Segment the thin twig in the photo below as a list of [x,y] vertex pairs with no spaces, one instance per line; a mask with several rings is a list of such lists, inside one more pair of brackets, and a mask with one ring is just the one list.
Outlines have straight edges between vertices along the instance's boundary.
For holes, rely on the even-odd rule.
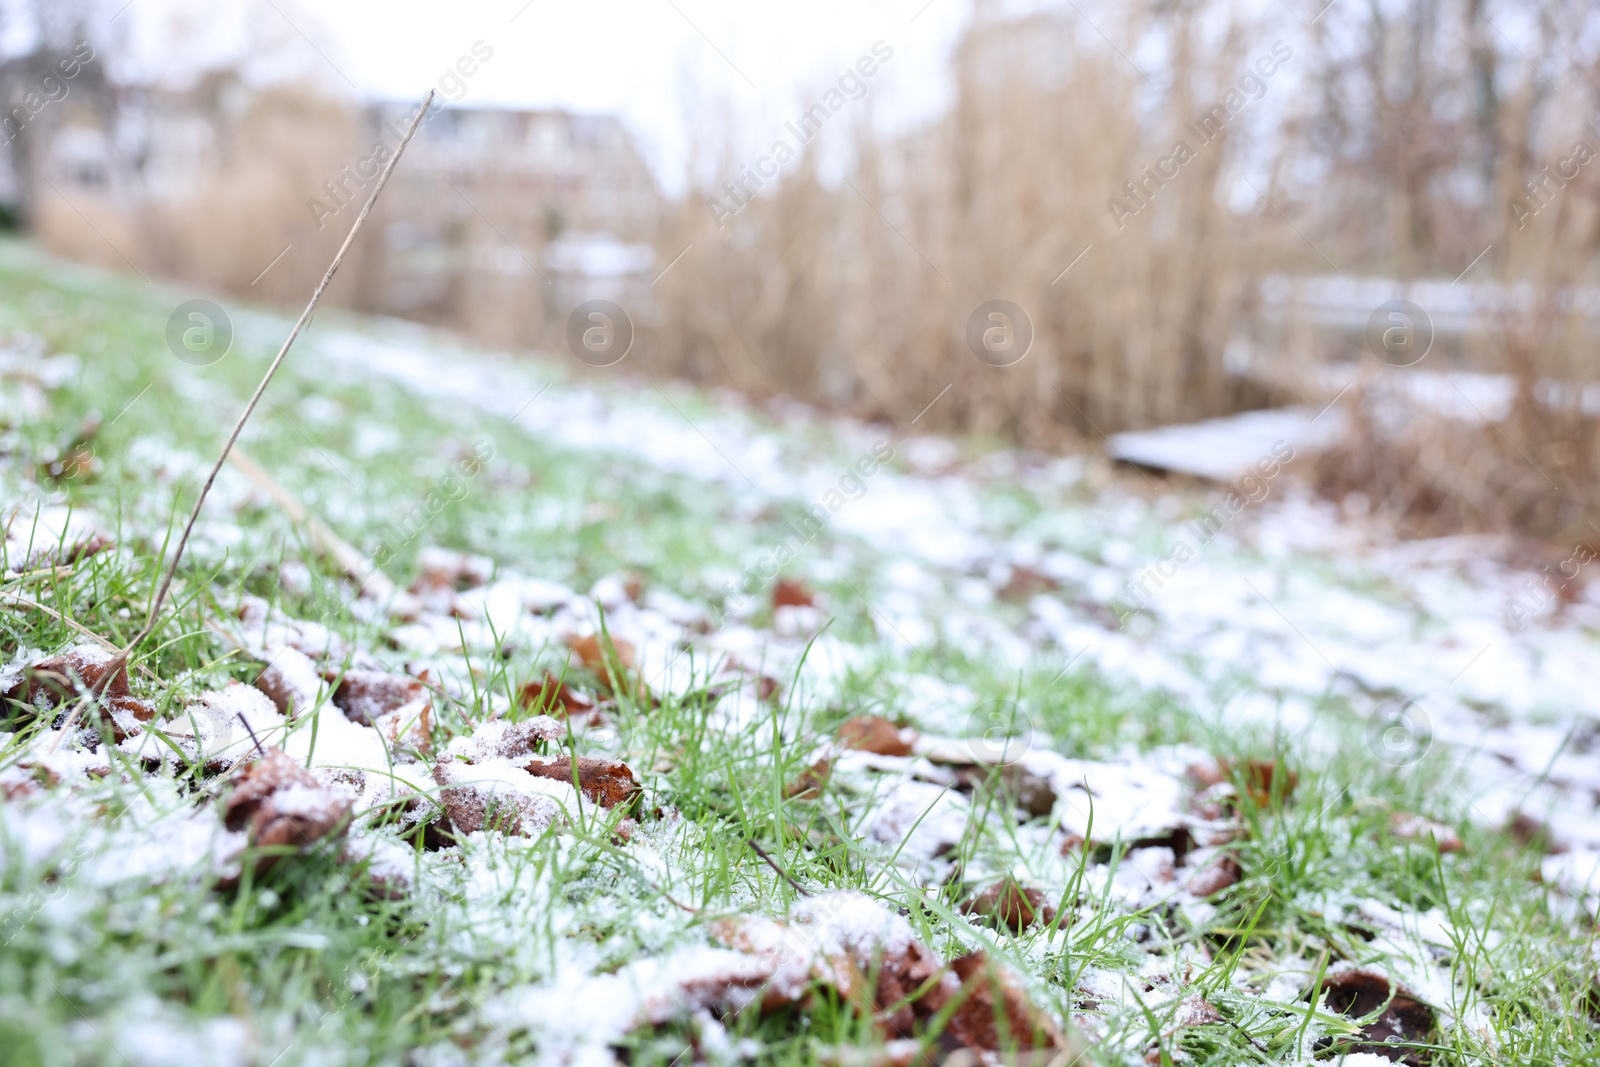
[[669,903],[690,914],[698,914],[700,909],[691,906],[680,902],[664,890],[651,884]]
[[803,887],[752,838],[747,838],[747,843],[751,849],[755,851],[759,857],[781,876],[800,894],[804,896],[811,896],[811,892]]
[[251,725],[242,712],[239,712],[236,717],[245,728],[261,757],[264,759],[267,755],[259,739],[255,734]]
[[[397,163],[432,104],[436,91],[431,89],[392,156],[387,162],[376,185],[307,305],[264,375],[225,443],[202,488],[151,605],[144,628],[108,665],[101,684],[102,688],[123,671],[133,651],[155,631],[158,618],[193,529],[209,493],[233,446],[289,351],[309,320],[387,183]],[[80,701],[58,734],[57,741],[69,730],[81,711],[84,701]],[[84,699],[99,697],[99,692],[92,690]]]

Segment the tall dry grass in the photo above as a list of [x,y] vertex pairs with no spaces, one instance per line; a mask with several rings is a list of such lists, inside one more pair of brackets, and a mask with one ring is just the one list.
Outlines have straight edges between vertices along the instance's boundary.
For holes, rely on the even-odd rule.
[[[820,182],[814,155],[719,228],[703,201],[726,195],[714,186],[698,189],[680,207],[659,247],[695,249],[659,285],[662,315],[657,344],[641,356],[658,372],[788,395],[904,424],[950,387],[918,427],[969,431],[1047,447],[1125,429],[1227,413],[1240,404],[1240,386],[1225,373],[1223,355],[1240,303],[1254,224],[1227,209],[1222,182],[1235,153],[1233,128],[1203,146],[1183,125],[1215,101],[1266,44],[1248,48],[1243,25],[1217,48],[1192,17],[1138,15],[1126,34],[1159,33],[1171,48],[1170,88],[1150,107],[1150,85],[1112,48],[1086,40],[1082,23],[1068,11],[1017,22],[978,22],[954,57],[955,101],[948,115],[926,130],[888,142],[860,134],[843,183]],[[1033,347],[1018,364],[998,368],[977,358],[966,340],[968,318],[981,303],[998,297],[1021,305],[1034,326]],[[1197,154],[1149,197],[1149,206],[1116,227],[1106,204],[1182,138]],[[1042,51],[1047,63],[1019,61]]]
[[[37,209],[34,231],[41,244],[57,253],[116,269],[133,267],[149,276],[193,282],[205,292],[238,294],[257,301],[290,304],[303,302],[346,233],[348,224],[319,228],[305,201],[352,159],[361,142],[354,113],[315,90],[290,86],[249,93],[231,93],[224,83],[196,94],[208,104],[197,117],[206,123],[205,137],[187,130],[196,151],[179,172],[131,176],[124,173],[102,186],[69,183],[57,174],[54,189],[46,185]],[[351,262],[335,284],[332,299],[342,303],[356,302],[373,248],[370,243],[352,250]],[[68,115],[65,125],[90,118]]]
[[[954,59],[955,97],[949,113],[927,130],[891,141],[859,137],[843,183],[820,181],[812,157],[718,228],[702,201],[726,195],[712,182],[688,197],[659,243],[664,256],[695,246],[659,287],[663,326],[640,358],[656,372],[782,393],[904,425],[950,387],[917,424],[1052,447],[1132,428],[1202,419],[1266,402],[1335,400],[1319,368],[1358,372],[1361,384],[1340,399],[1350,431],[1316,466],[1316,481],[1336,497],[1356,490],[1411,531],[1510,530],[1543,538],[1600,540],[1600,414],[1572,400],[1599,377],[1589,324],[1564,294],[1600,284],[1593,265],[1600,243],[1600,128],[1584,122],[1600,92],[1600,64],[1580,32],[1595,16],[1562,0],[1520,6],[1552,60],[1536,70],[1495,27],[1511,9],[1485,4],[1345,5],[1291,31],[1233,17],[1225,3],[1130,9],[1101,27],[1120,49],[1087,32],[1074,11],[986,21],[984,5]],[[1232,340],[1261,336],[1255,283],[1268,272],[1449,280],[1480,256],[1469,281],[1498,283],[1517,296],[1486,308],[1466,337],[1441,337],[1422,372],[1483,372],[1513,384],[1509,406],[1466,418],[1412,403],[1408,370],[1381,365],[1353,336],[1298,323],[1277,335],[1245,376],[1232,374],[1224,355]],[[972,309],[997,296],[1022,305],[1036,330],[1032,351],[1016,366],[993,368],[974,357],[963,334]],[[1192,127],[1281,35],[1293,41],[1293,77],[1265,82],[1268,102],[1202,145]],[[1106,204],[1183,138],[1197,151],[1121,228],[1111,224]],[[1510,206],[1581,141],[1598,153],[1529,216]],[[1125,57],[1154,40],[1167,63],[1147,82]]]
[[[1319,482],[1335,496],[1357,491],[1412,532],[1509,531],[1553,542],[1557,551],[1600,542],[1600,367],[1593,345],[1600,309],[1582,302],[1600,283],[1600,131],[1589,120],[1600,86],[1593,11],[1555,0],[1540,0],[1517,9],[1534,38],[1513,49],[1495,27],[1505,7],[1419,5],[1383,25],[1384,34],[1339,34],[1349,12],[1334,13],[1323,32],[1347,43],[1342,50],[1329,42],[1317,56],[1324,97],[1310,117],[1323,136],[1303,138],[1327,165],[1315,196],[1304,196],[1309,231],[1344,260],[1397,277],[1450,277],[1474,264],[1466,280],[1503,287],[1482,299],[1468,336],[1442,345],[1415,369],[1369,365],[1361,386],[1342,402],[1351,416],[1350,434],[1318,467]],[[1473,406],[1448,382],[1438,389],[1453,414],[1423,404],[1397,410],[1394,400],[1418,370],[1469,371],[1495,376],[1509,398],[1502,407]]]

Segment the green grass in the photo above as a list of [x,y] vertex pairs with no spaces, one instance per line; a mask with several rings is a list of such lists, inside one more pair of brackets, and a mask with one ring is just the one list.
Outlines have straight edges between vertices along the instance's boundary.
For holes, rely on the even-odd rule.
[[[167,781],[130,764],[63,797],[0,804],[0,916],[23,917],[0,949],[0,1044],[6,1064],[139,1063],[138,1024],[188,1031],[203,1063],[239,1033],[249,1063],[402,1063],[420,1047],[436,1062],[498,1062],[535,1054],[537,1039],[494,1020],[494,1000],[511,987],[615,971],[632,960],[701,941],[718,916],[785,913],[797,894],[745,844],[754,839],[809,890],[859,889],[902,911],[928,945],[947,956],[981,945],[1031,978],[1034,996],[1060,1019],[1098,999],[1088,986],[1110,974],[1131,977],[1129,998],[1084,1010],[1101,1062],[1294,1063],[1348,1024],[1300,996],[1330,960],[1389,963],[1381,933],[1349,910],[1360,899],[1446,919],[1454,939],[1429,960],[1453,1014],[1485,1022],[1436,1034],[1434,1064],[1595,1062],[1593,916],[1571,915],[1534,880],[1538,858],[1473,819],[1448,752],[1399,770],[1372,760],[1360,721],[1336,696],[1321,701],[1316,744],[1265,725],[1225,726],[1162,692],[1140,692],[1054,659],[1013,674],[948,639],[910,655],[879,639],[853,584],[872,591],[885,559],[831,531],[797,565],[845,561],[819,581],[836,609],[827,636],[861,652],[827,700],[785,684],[786,701],[735,733],[716,725],[704,684],[661,694],[656,706],[621,700],[609,749],[636,769],[667,820],[644,819],[655,862],[612,842],[612,827],[595,821],[529,840],[490,836],[433,852],[412,832],[415,891],[390,900],[334,855],[307,855],[229,890],[199,872],[149,879],[71,859],[75,847],[101,854],[160,815],[205,804],[219,786],[191,767]],[[784,508],[753,518],[736,491],[643,467],[620,452],[562,450],[495,420],[417,397],[386,381],[341,381],[317,363],[314,345],[294,354],[243,444],[311,509],[362,551],[393,548],[392,577],[409,580],[418,548],[431,543],[491,555],[502,567],[583,588],[621,570],[716,608],[717,575],[731,573],[781,537]],[[1020,814],[998,778],[974,789],[956,880],[920,886],[862,831],[881,795],[871,777],[837,776],[817,799],[786,799],[785,789],[844,718],[869,712],[952,733],[950,713],[928,710],[928,684],[1019,704],[1042,739],[1067,756],[1094,757],[1184,743],[1228,759],[1278,758],[1300,775],[1296,791],[1262,808],[1242,799],[1241,881],[1206,910],[1129,908],[1113,891],[1120,846],[1086,861],[1045,849],[1046,820]],[[187,296],[50,264],[21,245],[0,241],[0,336],[23,329],[83,358],[84,373],[36,419],[0,412],[0,482],[7,500],[97,412],[96,470],[41,486],[112,524],[120,550],[0,588],[41,603],[115,643],[137,632],[153,591],[161,549],[192,502],[197,480],[280,338],[276,318],[238,309],[235,351],[207,369],[174,360],[163,342],[166,312]],[[278,510],[223,485],[212,501],[161,627],[141,651],[135,688],[167,708],[257,670],[208,627],[251,592],[298,618],[323,618],[355,646],[399,661],[389,624],[357,618],[335,570]],[[810,1006],[723,1020],[758,1063],[805,1063],[881,1040],[857,1008],[824,994]],[[459,687],[438,708],[444,727],[463,731],[483,713],[485,691],[507,693],[561,660],[557,649],[490,644],[463,651]],[[1024,869],[1064,907],[1060,928],[1011,937],[971,925],[954,909],[983,878]],[[999,484],[986,519],[998,530],[1055,533],[1088,554],[1072,493],[1054,501]],[[81,633],[47,612],[0,606],[0,656],[75,644]],[[494,458],[412,538],[400,540],[390,524],[433,493],[476,440],[492,443]],[[629,1035],[629,1062],[668,1065],[705,1038],[692,1020]],[[1385,834],[1392,811],[1423,813],[1459,831],[1465,848],[1446,856]],[[59,843],[25,860],[23,826],[63,818]],[[1203,995],[1224,1021],[1175,1029],[1177,1001]],[[304,563],[313,582],[294,589],[278,576],[286,562]],[[19,757],[26,730],[0,748],[0,765]],[[1173,978],[1144,989],[1152,965],[1167,962]],[[350,325],[325,311],[313,332]],[[1021,618],[1014,605],[995,604],[997,619]]]

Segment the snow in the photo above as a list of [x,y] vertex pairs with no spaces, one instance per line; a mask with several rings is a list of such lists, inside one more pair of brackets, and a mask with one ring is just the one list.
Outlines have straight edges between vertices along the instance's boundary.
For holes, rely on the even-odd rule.
[[377,833],[357,828],[352,829],[347,839],[344,854],[347,861],[365,865],[370,879],[376,884],[400,890],[410,889],[417,864],[413,850]]
[[731,986],[737,988],[758,985],[772,970],[761,958],[731,950],[702,945],[681,949],[663,957],[637,960],[611,975],[599,975],[553,985],[512,990],[497,996],[483,1007],[488,1018],[499,1026],[526,1029],[540,1041],[542,1063],[567,1067],[612,1067],[615,1061],[608,1046],[620,1040],[630,1030],[649,1021],[665,1021],[715,1002]]
[[1579,846],[1562,853],[1544,857],[1541,862],[1541,875],[1546,884],[1554,885],[1569,896],[1582,902],[1583,909],[1591,913],[1600,903],[1600,848]]
[[441,762],[435,766],[434,777],[441,787],[441,796],[454,824],[460,829],[470,831],[484,827],[491,816],[511,820],[509,831],[532,837],[579,811],[579,795],[570,783],[532,775],[521,768],[503,760],[492,760],[468,765]]
[[[1268,315],[1281,318],[1291,309],[1321,324],[1364,329],[1374,309],[1391,299],[1404,298],[1423,307],[1437,330],[1459,332],[1481,329],[1504,313],[1538,313],[1546,296],[1527,284],[1509,286],[1496,282],[1469,282],[1422,279],[1405,281],[1381,277],[1348,277],[1344,275],[1293,276],[1274,274],[1263,277],[1258,286]],[[1563,311],[1572,310],[1593,319],[1600,317],[1600,288],[1565,288],[1557,291],[1555,306]]]
[[872,805],[872,815],[864,828],[868,838],[885,846],[889,852],[899,848],[900,861],[924,867],[948,853],[961,839],[970,818],[970,804],[964,796],[947,788],[910,779],[902,779],[891,786],[887,792]]
[[0,527],[3,531],[4,569],[0,571],[18,574],[38,567],[52,565],[72,556],[76,548],[106,537],[96,517],[90,512],[36,499],[18,503],[8,502],[0,508]]
[[[1021,550],[1017,536],[990,528],[981,484],[948,450],[922,441],[897,445],[915,458],[931,450],[939,455],[928,474],[882,469],[869,480],[867,492],[835,513],[829,531],[861,539],[886,556],[885,575],[901,575],[897,563],[916,564],[924,577],[892,583],[893,601],[868,593],[887,615],[874,614],[889,641],[910,617],[941,619],[968,644],[994,643],[1013,662],[1051,647],[1144,685],[1162,686],[1224,714],[1210,696],[1217,683],[1237,672],[1306,694],[1319,694],[1340,678],[1356,678],[1374,690],[1395,689],[1434,701],[1432,693],[1451,690],[1439,710],[1474,721],[1466,702],[1499,704],[1524,717],[1534,709],[1591,714],[1580,680],[1600,668],[1600,652],[1559,619],[1548,633],[1518,630],[1506,608],[1526,575],[1505,564],[1470,565],[1441,545],[1407,546],[1376,530],[1352,529],[1329,506],[1285,485],[1206,543],[1124,626],[1110,628],[1056,596],[1036,597],[1021,645],[981,609],[942,599],[964,570],[981,560],[1007,560]],[[810,488],[838,477],[827,456],[804,462],[772,448],[768,434],[731,408],[695,417],[694,426],[650,399],[558,383],[515,423],[523,431],[581,451],[621,452],[654,467],[770,498],[810,504]],[[1070,549],[1053,553],[1059,571],[1098,597],[1112,596],[1168,552],[1171,523],[1156,516],[1160,506],[1108,490],[1092,508],[1052,511],[1038,527]],[[510,416],[544,384],[488,361],[466,361],[442,383],[425,352],[346,333],[329,333],[319,341],[330,358],[354,374],[387,377],[419,392]],[[1021,475],[1044,485],[1077,485],[1082,464],[1063,461]],[[875,430],[842,422],[836,432],[869,447]],[[1335,571],[1312,572],[1305,562],[1336,554]],[[1106,547],[1103,560],[1070,552],[1072,545]],[[914,647],[929,637],[925,629],[902,631]],[[1017,468],[1001,453],[996,469]],[[740,455],[737,471],[721,453]]]
[[1304,406],[1280,409],[1253,411],[1197,423],[1113,434],[1107,440],[1107,452],[1112,458],[1151,468],[1186,473],[1224,483],[1232,483],[1289,459],[1322,450],[1337,442],[1345,421],[1336,409],[1325,414]]
[[536,745],[565,739],[566,728],[548,715],[540,715],[515,723],[503,720],[496,720],[481,724],[470,734],[452,739],[445,750],[446,759],[462,759],[474,764],[496,760],[505,761],[533,755]]
[[609,1067],[614,1061],[609,1048],[635,1027],[689,1017],[711,1008],[738,1011],[766,993],[797,1000],[816,978],[849,990],[852,978],[866,972],[877,957],[905,952],[917,941],[905,920],[861,893],[839,892],[810,897],[796,905],[787,924],[759,918],[732,919],[723,929],[729,947],[689,944],[659,957],[633,961],[612,974],[603,974],[511,989],[486,1002],[483,1011],[498,1027],[526,1030],[538,1040],[541,1062],[569,1067]]
[[1026,753],[1019,763],[1029,773],[1049,782],[1058,800],[1061,826],[1070,834],[1090,842],[1132,841],[1159,837],[1197,822],[1183,811],[1184,784],[1176,777],[1157,769],[1148,758],[1132,756],[1113,762],[1070,759],[1049,751],[1037,750]]
[[[626,574],[604,574],[583,593],[496,560],[429,548],[422,570],[449,577],[439,599],[461,619],[417,602],[412,621],[386,631],[403,655],[461,694],[469,688],[456,651],[486,649],[498,636],[526,648],[554,647],[599,625],[633,646],[653,692],[680,692],[705,683],[708,654],[719,685],[757,670],[789,682],[818,623],[857,611],[880,636],[861,644],[825,630],[797,673],[802,705],[829,706],[857,671],[877,667],[921,732],[911,759],[836,751],[775,718],[748,682],[728,690],[707,718],[707,746],[772,735],[834,755],[834,782],[878,871],[898,849],[896,880],[939,885],[976,812],[957,786],[974,765],[980,694],[929,670],[918,651],[944,641],[1005,677],[1036,670],[1097,669],[1115,688],[1156,687],[1221,731],[1260,725],[1314,755],[1342,734],[1378,725],[1389,701],[1413,702],[1427,725],[1423,757],[1455,760],[1475,818],[1494,826],[1523,811],[1547,823],[1558,851],[1539,862],[1553,897],[1592,910],[1600,899],[1600,754],[1591,749],[1600,598],[1587,593],[1520,618],[1513,608],[1535,573],[1504,561],[1495,542],[1464,538],[1407,544],[1282,481],[1212,536],[1196,537],[1192,520],[1217,504],[1220,493],[1133,495],[1088,463],[1001,452],[977,458],[955,443],[915,437],[893,442],[896,454],[796,557],[794,571],[833,585],[825,610],[780,613],[772,630],[759,629],[760,594],[725,618],[690,582],[631,594]],[[640,959],[608,960],[576,932],[577,907],[549,905],[509,857],[530,843],[470,829],[444,855],[419,853],[357,820],[346,857],[458,919],[455,948],[503,951],[514,973],[540,976],[484,1006],[491,1019],[535,1033],[545,1062],[611,1063],[607,1042],[646,1022],[692,1018],[714,1048],[721,1032],[705,1011],[735,1006],[763,981],[790,995],[835,961],[910,942],[910,926],[890,909],[857,894],[823,894],[798,901],[784,921],[746,915],[734,946],[704,943],[706,924],[639,911],[626,919],[641,931]],[[438,761],[417,762],[328,703],[324,668],[391,669],[316,622],[290,619],[255,598],[242,598],[235,636],[287,697],[288,719],[246,686],[205,693],[162,727],[211,761],[249,758],[254,742],[229,724],[246,722],[364,812],[391,798],[437,794],[480,811],[504,803],[563,860],[575,844],[563,831],[585,808],[570,784],[526,774],[536,743],[562,743],[584,723],[508,722],[505,697],[487,697],[470,735],[449,740]],[[741,517],[778,505],[812,506],[884,431],[844,420],[826,426],[833,448],[794,448],[751,411],[726,402],[692,407],[692,422],[650,392],[557,382],[544,400],[522,412],[546,369],[467,358],[438,374],[439,349],[322,328],[307,339],[335,374],[392,379],[452,411],[503,416],[552,447],[612,455],[731,494]],[[1193,813],[1185,749],[1070,753],[1039,721],[1016,768],[1049,784],[1057,800],[1050,822],[1008,827],[1024,845],[1006,871],[1059,895],[1084,855],[1060,850],[1073,837],[1133,845],[1116,868],[1093,863],[1084,880],[1114,908],[1145,909],[1165,900],[1192,919],[1212,907],[1182,889],[1189,875],[1216,854],[1215,826]],[[60,863],[80,846],[86,879],[110,887],[231,872],[243,843],[209,808],[153,777],[150,796],[134,803],[110,836],[81,797],[61,789],[0,806],[0,866]],[[1231,480],[1294,434],[1335,424],[1298,409],[1142,435],[1126,457]],[[1397,980],[1439,1005],[1449,1001],[1448,973],[1436,958],[1459,935],[1443,911],[1406,912],[1354,890],[1324,907],[1329,921],[1360,923]],[[671,812],[629,842],[635,870],[676,893],[693,836]],[[105,756],[66,742],[50,754],[38,742],[25,756],[78,788],[112,769]],[[1283,973],[1245,975],[1269,997],[1290,1003],[1303,993],[1312,964],[1278,961]],[[1128,976],[1090,972],[1083,987],[1125,1007],[1135,1002]],[[555,947],[503,929],[508,908],[548,924]],[[274,797],[280,811],[309,813],[327,794],[295,786]],[[1184,861],[1160,840],[1181,828],[1203,841]],[[1051,581],[1014,598],[1002,591],[1024,568]],[[973,855],[960,876],[973,883],[996,874],[991,856]],[[214,519],[212,548],[239,534],[229,518]],[[1428,820],[1401,815],[1395,834],[1426,834]],[[585,745],[611,745],[617,735],[602,726],[581,735]],[[603,903],[616,884],[580,886]],[[213,1042],[224,1062],[235,1046],[220,1032]],[[152,753],[148,735],[123,749]],[[34,654],[18,652],[2,680]]]
[[126,1019],[109,1034],[94,1034],[100,1044],[109,1043],[122,1061],[134,1067],[168,1067],[180,1063],[188,1067],[245,1067],[254,1060],[254,1043],[248,1025],[242,1020],[227,1016],[191,1022],[153,997],[144,1002],[124,1005],[120,1014]]

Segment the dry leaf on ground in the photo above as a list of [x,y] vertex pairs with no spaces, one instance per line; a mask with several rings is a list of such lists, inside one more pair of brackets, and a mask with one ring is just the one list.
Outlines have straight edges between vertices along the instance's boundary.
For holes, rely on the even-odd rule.
[[1430,843],[1441,853],[1460,852],[1465,845],[1459,835],[1450,827],[1418,815],[1398,811],[1390,818],[1389,831],[1397,840]]
[[350,720],[371,726],[382,716],[411,704],[427,701],[427,691],[421,681],[408,675],[370,670],[351,669],[327,679],[331,682],[338,680],[331,700]]
[[521,687],[518,698],[521,707],[539,714],[568,716],[585,714],[594,710],[595,701],[565,682],[553,672],[546,671],[543,678],[530,681]]
[[[577,761],[577,779],[583,794],[590,801],[608,809],[623,805],[633,804],[642,793],[642,787],[630,768],[623,762],[598,758],[579,757]],[[520,766],[532,776],[570,783],[574,781],[573,762],[569,755],[549,758],[536,758]]]
[[469,735],[452,739],[444,751],[445,760],[461,760],[470,764],[499,760],[517,763],[542,754],[545,746],[566,736],[566,729],[552,717],[540,715],[518,722],[496,720],[481,724]]
[[439,590],[460,591],[483,586],[492,579],[495,562],[488,557],[435,547],[426,547],[419,552],[417,558],[419,573],[409,590],[415,595]]
[[292,719],[316,706],[323,682],[312,659],[299,649],[283,644],[270,650],[267,664],[255,680],[254,686],[270,698],[281,714]]
[[[631,644],[623,640],[604,638],[597,633],[584,636],[568,638],[567,645],[587,669],[593,672],[604,686],[613,692],[629,689],[628,679],[635,665],[635,649]],[[646,692],[641,679],[638,683],[638,695],[642,700]]]
[[380,671],[352,669],[342,673],[331,700],[351,721],[377,728],[388,740],[424,752],[432,748],[431,726],[432,700],[423,680],[409,675]]
[[1434,1029],[1435,1017],[1434,1010],[1402,987],[1375,971],[1352,968],[1327,975],[1321,986],[1328,1009],[1353,1019],[1360,1019],[1382,1010],[1375,1020],[1361,1027],[1358,1037],[1346,1039],[1324,1039],[1323,1046],[1337,1045],[1340,1053],[1369,1053],[1416,1067],[1423,1067],[1429,1060],[1429,1051],[1406,1046],[1427,1042]]
[[155,706],[130,694],[125,665],[108,679],[107,670],[114,657],[108,650],[92,645],[82,645],[57,655],[38,660],[25,669],[21,678],[3,694],[4,698],[31,707],[37,715],[44,716],[92,692],[99,694],[102,724],[109,726],[117,743],[138,734],[155,713]]
[[1220,853],[1194,871],[1189,877],[1185,885],[1186,890],[1195,897],[1209,897],[1237,883],[1242,878],[1242,870],[1236,858],[1228,853]]
[[1218,767],[1224,781],[1238,780],[1242,783],[1257,807],[1269,807],[1274,801],[1274,792],[1279,792],[1281,801],[1287,801],[1294,791],[1298,783],[1298,775],[1274,761],[1257,759],[1252,759],[1237,765],[1227,760],[1219,760]]
[[434,778],[441,788],[440,797],[453,829],[461,834],[494,829],[513,836],[534,836],[564,818],[569,808],[576,806],[577,794],[569,783],[536,776],[504,760],[491,760],[472,764],[440,762],[434,766]]
[[961,907],[962,913],[990,919],[998,925],[1014,932],[1020,932],[1039,920],[1048,925],[1056,913],[1041,891],[1019,885],[1014,879],[1005,878],[988,886]]
[[1068,1045],[1065,1036],[1054,1019],[1034,1005],[1015,975],[990,961],[984,953],[979,952],[952,960],[951,968],[961,980],[961,1004],[950,1017],[941,1042],[947,1046],[994,1051],[1060,1049]]
[[[268,749],[264,758],[244,765],[235,776],[234,787],[224,806],[224,822],[229,830],[246,831],[251,845],[260,848],[288,847],[305,848],[325,838],[343,834],[352,808],[349,798],[326,787],[281,749]],[[268,870],[280,857],[266,854],[257,863],[258,872]]]
[[713,935],[729,946],[759,957],[772,967],[760,1004],[767,1009],[799,1001],[815,982],[833,987],[841,998],[872,1014],[885,1037],[919,1037],[942,1012],[948,1015],[938,1043],[947,1051],[964,1048],[992,1051],[1064,1048],[1068,1042],[1057,1023],[1030,1000],[1017,977],[980,953],[961,957],[947,965],[917,939],[904,919],[861,894],[845,891],[810,897],[796,906],[788,923],[762,919],[735,919],[718,923]]
[[912,741],[909,732],[898,727],[888,720],[877,716],[867,715],[849,719],[839,727],[838,734],[841,743],[847,748],[887,756],[909,756],[912,752]]
[[812,765],[785,786],[785,798],[790,799],[812,799],[820,795],[832,773],[832,762],[824,757]]
[[816,605],[816,595],[807,584],[796,578],[780,578],[774,586],[772,593],[772,604],[774,609],[785,607],[812,607]]

